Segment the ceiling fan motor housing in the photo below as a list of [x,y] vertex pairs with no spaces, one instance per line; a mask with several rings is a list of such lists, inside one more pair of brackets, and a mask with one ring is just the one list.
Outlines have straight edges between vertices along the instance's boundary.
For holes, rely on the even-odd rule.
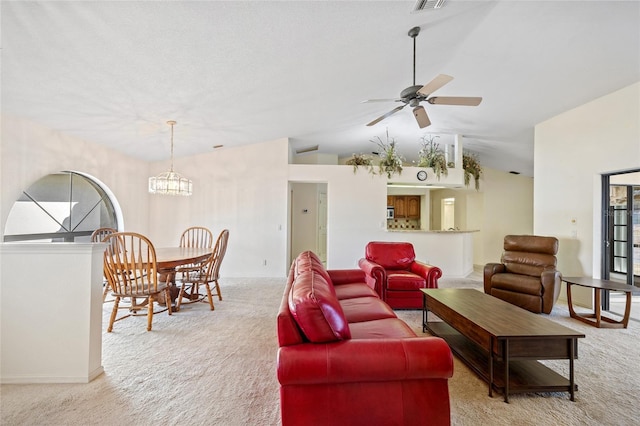
[[418,94],[417,91],[423,87],[422,85],[417,85],[415,86],[411,86],[405,89],[401,92],[400,97],[403,100],[407,102],[411,100],[411,99],[420,98],[424,98],[424,97]]

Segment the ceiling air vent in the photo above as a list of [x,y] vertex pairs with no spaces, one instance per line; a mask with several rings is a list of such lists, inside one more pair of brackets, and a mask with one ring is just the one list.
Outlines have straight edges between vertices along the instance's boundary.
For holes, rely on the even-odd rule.
[[417,0],[411,13],[421,12],[419,11],[434,9],[438,9],[442,7],[445,1],[446,0]]

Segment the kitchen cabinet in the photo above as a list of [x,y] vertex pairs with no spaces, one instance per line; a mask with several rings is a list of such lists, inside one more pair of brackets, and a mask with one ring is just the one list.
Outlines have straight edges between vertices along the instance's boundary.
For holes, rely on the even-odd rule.
[[406,207],[406,217],[409,219],[420,219],[420,213],[421,215],[420,206],[420,196],[406,196],[406,203],[405,201]]
[[406,201],[404,196],[395,196],[394,198],[395,218],[406,218]]
[[420,219],[420,196],[404,196],[396,195],[396,196],[387,196],[387,205],[394,207],[395,218],[418,219]]

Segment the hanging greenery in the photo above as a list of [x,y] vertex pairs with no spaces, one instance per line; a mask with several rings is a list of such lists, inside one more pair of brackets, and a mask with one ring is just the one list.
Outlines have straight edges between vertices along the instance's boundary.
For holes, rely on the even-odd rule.
[[482,174],[482,168],[476,155],[472,153],[468,152],[463,152],[463,160],[464,180],[465,186],[469,187],[470,183],[471,177],[473,177],[475,182],[475,189],[479,191],[480,183],[480,178]]
[[371,142],[376,143],[379,148],[378,154],[380,158],[379,167],[379,174],[386,174],[389,179],[394,174],[401,174],[403,167],[403,157],[396,151],[396,143],[393,137],[390,141],[387,128],[386,135],[386,143],[381,138],[376,136],[377,140],[371,140]]
[[421,148],[419,152],[419,156],[418,167],[426,168],[431,167],[439,181],[441,175],[448,176],[447,163],[445,153],[435,141],[439,136],[425,135],[421,139]]
[[360,166],[365,167],[369,173],[375,174],[375,172],[372,160],[369,156],[362,154],[356,154],[354,153],[351,158],[346,161],[346,164],[353,166],[353,170],[354,174],[355,174]]

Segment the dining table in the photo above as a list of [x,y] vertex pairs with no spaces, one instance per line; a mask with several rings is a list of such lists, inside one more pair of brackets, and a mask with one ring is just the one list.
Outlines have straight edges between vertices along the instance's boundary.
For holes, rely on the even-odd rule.
[[[211,247],[200,248],[202,247],[160,247],[155,249],[156,253],[156,264],[159,275],[159,279],[164,282],[169,278],[171,285],[170,290],[172,307],[175,306],[175,301],[179,293],[179,290],[175,282],[176,267],[202,262],[210,257],[214,249]],[[167,304],[162,293],[157,301],[161,304]]]

